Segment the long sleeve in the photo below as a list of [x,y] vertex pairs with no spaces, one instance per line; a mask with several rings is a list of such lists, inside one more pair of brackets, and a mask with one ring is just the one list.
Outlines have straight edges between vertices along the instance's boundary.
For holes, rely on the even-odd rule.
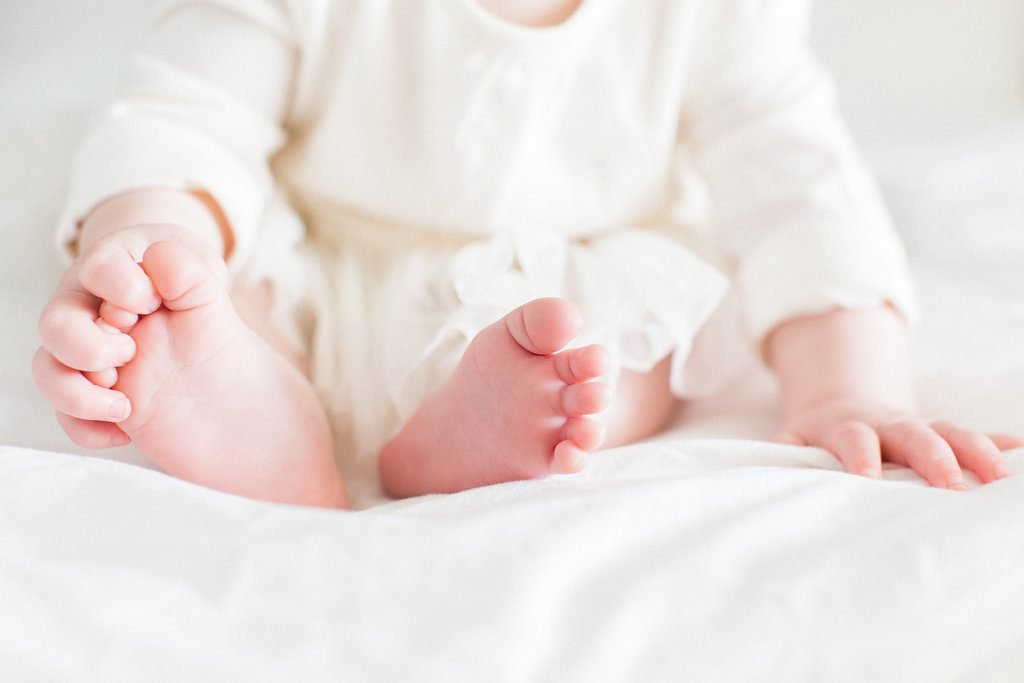
[[123,87],[94,123],[73,162],[67,202],[58,228],[57,241],[63,249],[74,243],[78,222],[105,198],[133,189],[151,187],[206,190],[215,198],[228,219],[235,242],[234,263],[243,262],[275,190],[268,160],[284,141],[282,125],[288,105],[297,51],[287,11],[273,0],[181,0],[166,3],[143,47],[132,56]]
[[835,307],[865,307],[890,302],[908,319],[915,319],[915,303],[904,255],[878,190],[857,153],[837,111],[832,83],[810,53],[807,43],[808,0],[725,0],[705,3],[689,99],[684,104],[683,134],[709,190],[716,236],[735,267],[734,284],[750,340],[758,346],[773,328],[790,317],[827,311]]

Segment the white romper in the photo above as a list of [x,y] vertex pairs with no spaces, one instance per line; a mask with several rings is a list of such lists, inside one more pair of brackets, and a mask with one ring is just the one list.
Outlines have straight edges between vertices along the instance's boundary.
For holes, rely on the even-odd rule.
[[[102,199],[135,187],[203,188],[217,198],[237,240],[230,264],[242,280],[272,282],[279,310],[297,320],[299,310],[312,311],[313,324],[302,329],[311,354],[313,379],[330,410],[344,459],[369,464],[380,446],[450,372],[471,337],[518,304],[539,296],[565,295],[581,305],[587,323],[577,343],[604,342],[618,367],[644,372],[672,353],[672,390],[683,397],[703,388],[700,354],[690,354],[695,337],[726,297],[742,325],[705,345],[720,355],[733,338],[755,349],[771,327],[794,315],[888,302],[912,316],[913,298],[902,251],[879,197],[836,114],[832,87],[806,48],[808,2],[798,0],[589,0],[557,27],[533,28],[506,23],[470,0],[179,0],[167,3],[146,43],[133,57],[124,87],[92,128],[76,160],[58,240],[72,242],[78,221]],[[697,197],[680,180],[682,167],[699,177],[711,210],[697,226],[680,219]]]

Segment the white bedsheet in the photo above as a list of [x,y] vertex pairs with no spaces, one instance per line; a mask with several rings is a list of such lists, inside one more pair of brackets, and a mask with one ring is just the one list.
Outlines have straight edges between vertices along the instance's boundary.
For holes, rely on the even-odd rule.
[[904,482],[878,483],[843,475],[824,453],[745,441],[705,440],[656,444],[599,453],[585,474],[404,501],[352,514],[272,506],[213,493],[149,471],[97,459],[13,449],[0,450],[0,663],[6,680],[472,680],[476,681],[653,680],[1011,680],[1024,671],[1021,621],[1024,476],[959,495]]
[[[199,488],[156,473],[131,449],[88,455],[68,444],[28,377],[37,317],[60,271],[48,245],[67,158],[90,103],[80,82],[61,89],[43,78],[34,97],[0,111],[0,213],[7,245],[0,257],[0,680],[906,680],[1022,680],[1024,674],[1024,475],[959,494],[930,489],[905,468],[886,466],[884,483],[847,476],[825,451],[765,444],[775,424],[774,386],[764,372],[753,373],[709,400],[683,407],[671,432],[645,444],[597,453],[583,474],[380,504],[350,514],[256,503]],[[872,154],[910,248],[922,302],[923,326],[914,344],[916,371],[927,413],[988,429],[1024,433],[1024,183],[1024,114],[901,145],[877,145]],[[4,93],[56,72],[57,61],[32,62],[32,46],[3,56],[0,77]],[[1008,454],[1014,471],[1024,474],[1024,450]]]

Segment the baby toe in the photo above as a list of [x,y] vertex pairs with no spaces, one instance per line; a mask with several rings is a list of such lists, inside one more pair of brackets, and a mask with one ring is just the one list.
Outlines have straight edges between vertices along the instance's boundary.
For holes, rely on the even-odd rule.
[[607,350],[601,345],[596,344],[562,352],[553,357],[555,368],[561,380],[568,384],[586,382],[602,376],[607,372],[610,361]]
[[550,469],[553,474],[572,474],[581,471],[585,465],[585,459],[586,453],[573,442],[569,440],[565,440],[558,443],[555,448],[552,457]]
[[566,439],[572,441],[576,446],[585,451],[591,451],[596,449],[603,443],[605,435],[603,425],[595,419],[584,417],[575,417],[567,420],[565,433]]
[[541,298],[529,302],[509,313],[504,320],[509,332],[518,344],[531,353],[539,355],[547,355],[556,352],[568,343],[578,332],[582,324],[579,309],[568,300],[557,298]]
[[144,254],[142,266],[152,281],[167,308],[174,311],[184,311],[217,302],[228,302],[228,295],[225,286],[199,254],[187,246],[175,241],[170,240],[153,243]]
[[565,415],[572,417],[579,417],[600,412],[610,404],[610,389],[604,382],[588,382],[590,383],[573,384],[566,386],[561,395],[561,408]]

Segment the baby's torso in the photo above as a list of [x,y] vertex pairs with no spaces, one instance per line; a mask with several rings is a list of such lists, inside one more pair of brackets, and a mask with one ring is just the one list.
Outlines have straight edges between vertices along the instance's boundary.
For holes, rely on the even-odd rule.
[[670,1],[587,0],[578,6],[547,6],[548,16],[565,13],[564,21],[548,27],[524,26],[496,14],[476,0],[368,0],[340,3],[310,0],[297,15],[302,54],[290,126],[294,139],[276,162],[276,169],[299,203],[328,203],[399,224],[481,234],[522,226],[582,235],[619,225],[659,221],[671,200],[688,38],[695,3]]

